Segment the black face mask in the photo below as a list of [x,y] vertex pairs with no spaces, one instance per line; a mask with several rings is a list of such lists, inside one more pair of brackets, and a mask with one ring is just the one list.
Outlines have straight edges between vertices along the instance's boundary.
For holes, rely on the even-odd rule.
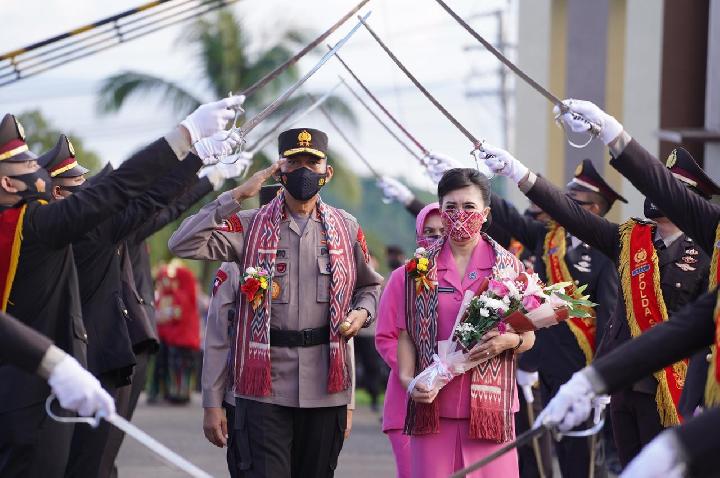
[[647,197],[644,202],[644,214],[646,218],[651,219],[656,219],[665,216],[663,212],[658,209]]
[[50,191],[51,185],[51,178],[45,169],[41,168],[34,172],[16,176],[12,176],[13,179],[21,181],[26,185],[26,190],[15,193],[18,195],[26,202],[32,200],[41,199],[49,202],[52,198]]
[[280,181],[293,198],[299,201],[306,201],[315,196],[326,183],[327,172],[321,174],[316,173],[305,167],[301,167],[289,173],[280,173]]
[[84,189],[86,189],[88,185],[87,181],[84,182],[78,185],[64,186],[60,186],[60,189],[67,191],[72,194]]

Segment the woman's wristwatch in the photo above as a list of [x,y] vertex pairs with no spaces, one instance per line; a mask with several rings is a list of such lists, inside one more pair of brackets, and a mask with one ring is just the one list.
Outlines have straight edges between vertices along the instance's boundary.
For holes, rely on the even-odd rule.
[[515,334],[519,337],[519,341],[518,343],[512,350],[516,351],[517,350],[521,347],[523,343],[523,339],[522,335],[518,334]]

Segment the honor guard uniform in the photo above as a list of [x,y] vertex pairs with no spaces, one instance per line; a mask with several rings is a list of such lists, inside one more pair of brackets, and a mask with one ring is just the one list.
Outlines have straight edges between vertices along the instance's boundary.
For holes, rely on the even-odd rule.
[[[614,263],[600,251],[570,233],[554,220],[546,223],[521,213],[503,198],[493,194],[491,201],[494,222],[505,228],[537,258],[533,268],[545,283],[572,282],[577,285],[587,284],[586,294],[590,294],[590,300],[597,304],[594,310],[595,320],[573,319],[558,326],[536,331],[536,342],[533,348],[521,355],[518,366],[523,371],[539,373],[543,402],[547,403],[555,395],[562,384],[568,381],[573,374],[593,361],[604,328],[614,310],[618,297],[618,278]],[[584,200],[574,199],[580,203],[589,206],[594,203],[599,214],[604,215],[617,200],[627,202],[610,187],[594,168],[591,161],[585,159],[578,167],[572,180],[566,187],[568,198],[579,193],[593,193],[583,195]],[[558,458],[563,476],[585,476],[590,468],[590,454],[589,439],[565,438],[556,444]]]
[[[648,330],[656,324],[668,320],[669,314],[695,299],[706,289],[709,259],[691,238],[675,228],[659,211],[646,209],[646,215],[662,223],[660,230],[673,231],[662,238],[656,223],[633,218],[622,224],[616,224],[589,212],[542,177],[530,173],[518,184],[526,196],[545,211],[572,234],[612,259],[618,267],[620,281],[619,296],[615,310],[608,323],[597,356],[602,355]],[[664,427],[676,425],[681,421],[678,406],[685,380],[686,364],[680,361],[673,367],[673,373],[659,372],[613,394],[610,406],[613,430],[620,460],[624,467]],[[597,183],[583,181],[594,187],[600,187]]]
[[[664,165],[648,152],[638,143],[624,132],[619,139],[609,145],[613,158],[609,163],[632,182],[634,186],[648,197],[646,201],[650,202],[694,241],[697,247],[689,251],[688,258],[695,258],[700,250],[711,258],[709,289],[714,290],[718,283],[718,260],[720,248],[720,206],[710,201],[712,196],[720,194],[720,188],[699,166],[685,149],[679,148],[672,151]],[[708,365],[706,358],[708,351],[700,351],[690,359],[686,383],[681,402],[681,412],[686,417],[692,416],[696,407],[702,405],[704,381]],[[685,263],[683,267],[688,268],[695,267],[694,263]]]
[[[333,476],[346,427],[347,406],[351,399],[351,362],[339,322],[345,319],[370,325],[375,311],[382,278],[371,268],[364,236],[358,222],[348,213],[324,204],[317,194],[333,172],[326,159],[327,135],[315,129],[303,128],[282,132],[279,138],[280,169],[274,173],[283,185],[282,193],[261,209],[243,210],[237,199],[245,199],[260,187],[258,182],[268,178],[270,169],[260,172],[232,191],[226,192],[184,221],[168,242],[171,251],[180,257],[237,263],[242,274],[239,327],[235,355],[236,435],[242,445],[242,469],[247,477],[282,476]],[[294,213],[287,204],[312,205],[309,216]]]
[[[82,320],[78,280],[71,244],[125,206],[131,198],[140,194],[160,175],[177,164],[178,158],[170,144],[175,144],[178,151],[189,148],[178,129],[165,139],[157,140],[127,160],[114,174],[66,199],[50,203],[51,177],[45,170],[40,168],[24,140],[23,130],[12,115],[7,115],[0,124],[0,173],[13,187],[0,190],[1,212],[0,235],[4,241],[1,277],[3,292],[2,309],[50,338],[59,347],[74,356],[84,365],[87,336]],[[28,476],[31,463],[42,463],[42,476],[58,476],[63,474],[68,455],[73,426],[55,423],[45,415],[44,402],[50,391],[44,381],[8,366],[0,366],[0,423],[0,476]]]
[[[73,252],[78,273],[83,320],[88,336],[88,368],[111,394],[118,397],[120,387],[129,386],[136,361],[128,327],[130,323],[141,322],[142,316],[132,316],[122,296],[121,261],[123,240],[153,215],[161,206],[166,205],[176,196],[181,194],[195,177],[203,162],[195,155],[190,153],[182,162],[176,162],[172,170],[151,184],[143,194],[130,200],[122,210],[111,215],[99,225],[73,241]],[[38,158],[38,163],[51,175],[55,200],[63,200],[87,185],[83,177],[88,170],[78,164],[71,141],[62,134],[52,150]],[[101,459],[111,426],[102,422],[97,428],[83,427],[75,431],[65,476],[93,476],[98,474]],[[90,183],[94,184],[115,173],[110,170],[91,179]]]

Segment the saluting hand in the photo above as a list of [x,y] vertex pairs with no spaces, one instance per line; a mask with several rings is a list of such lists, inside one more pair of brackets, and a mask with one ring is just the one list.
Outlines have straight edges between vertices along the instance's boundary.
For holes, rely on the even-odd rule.
[[284,164],[285,160],[280,160],[269,167],[257,172],[246,181],[240,185],[233,189],[233,197],[239,202],[255,196],[258,194],[264,182],[271,178],[280,168],[282,164]]

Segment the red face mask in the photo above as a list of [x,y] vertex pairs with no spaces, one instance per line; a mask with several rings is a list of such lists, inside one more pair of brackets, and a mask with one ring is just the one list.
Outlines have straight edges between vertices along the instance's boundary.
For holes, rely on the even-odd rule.
[[459,242],[467,240],[479,233],[485,220],[485,215],[478,211],[469,211],[457,209],[443,211],[441,214],[441,219],[447,235],[452,239]]

